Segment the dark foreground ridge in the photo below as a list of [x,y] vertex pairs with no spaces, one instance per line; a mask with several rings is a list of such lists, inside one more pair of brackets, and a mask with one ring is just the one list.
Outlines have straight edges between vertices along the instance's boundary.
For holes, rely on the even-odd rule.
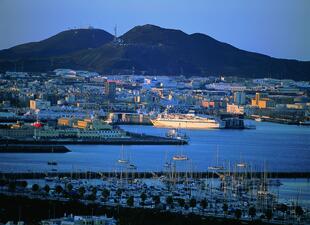
[[47,145],[1,145],[0,148],[0,153],[66,153],[71,151],[66,147],[65,146],[53,145],[45,146]]
[[62,201],[54,200],[50,200],[30,199],[26,197],[16,196],[10,196],[0,195],[0,204],[1,208],[0,217],[0,222],[4,223],[10,220],[17,221],[19,218],[28,224],[39,224],[40,220],[51,218],[57,218],[61,217],[65,214],[82,215],[102,215],[106,214],[109,217],[113,217],[118,220],[118,224],[123,225],[185,225],[221,225],[244,224],[269,224],[261,221],[241,221],[236,219],[232,219],[209,216],[201,216],[192,214],[192,213],[184,215],[180,213],[167,212],[159,209],[137,208],[117,206],[104,206],[94,203],[88,202],[90,203],[85,204],[77,200]]

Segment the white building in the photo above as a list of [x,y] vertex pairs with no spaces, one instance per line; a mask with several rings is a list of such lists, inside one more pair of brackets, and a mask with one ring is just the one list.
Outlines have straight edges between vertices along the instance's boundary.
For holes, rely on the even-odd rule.
[[231,104],[227,104],[227,113],[234,114],[244,114],[244,107],[239,105]]

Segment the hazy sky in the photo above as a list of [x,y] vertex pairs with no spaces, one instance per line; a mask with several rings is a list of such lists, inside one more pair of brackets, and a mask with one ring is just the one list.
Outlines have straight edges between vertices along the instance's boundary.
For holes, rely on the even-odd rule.
[[198,32],[207,34],[221,41],[229,43],[241,49],[263,53],[274,57],[306,60],[310,60],[310,0],[186,0],[57,0],[0,0],[0,49],[12,47],[17,44],[33,41],[39,41],[66,29],[76,27],[85,27],[89,25],[100,28],[112,33],[116,23],[120,35],[137,25],[153,24],[168,28],[180,29],[188,33]]

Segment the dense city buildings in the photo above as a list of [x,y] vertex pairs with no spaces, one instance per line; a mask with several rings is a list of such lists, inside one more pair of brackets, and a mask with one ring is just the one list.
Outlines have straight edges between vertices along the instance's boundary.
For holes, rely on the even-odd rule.
[[269,79],[248,79],[233,77],[184,77],[141,75],[124,75],[120,76],[102,75],[93,72],[59,69],[52,72],[43,74],[19,72],[8,72],[0,75],[1,83],[0,95],[1,105],[0,119],[23,120],[57,120],[61,118],[92,119],[97,118],[116,123],[150,123],[150,119],[160,113],[167,111],[177,113],[188,113],[191,109],[197,114],[213,115],[220,118],[222,114],[240,114],[248,118],[262,118],[266,120],[284,123],[307,123],[309,119],[309,82],[303,81]]

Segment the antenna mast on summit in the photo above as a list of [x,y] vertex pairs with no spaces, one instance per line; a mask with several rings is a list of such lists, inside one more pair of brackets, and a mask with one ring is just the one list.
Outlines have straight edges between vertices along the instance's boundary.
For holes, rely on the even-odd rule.
[[115,25],[114,30],[114,38],[116,41],[117,37],[117,25]]

